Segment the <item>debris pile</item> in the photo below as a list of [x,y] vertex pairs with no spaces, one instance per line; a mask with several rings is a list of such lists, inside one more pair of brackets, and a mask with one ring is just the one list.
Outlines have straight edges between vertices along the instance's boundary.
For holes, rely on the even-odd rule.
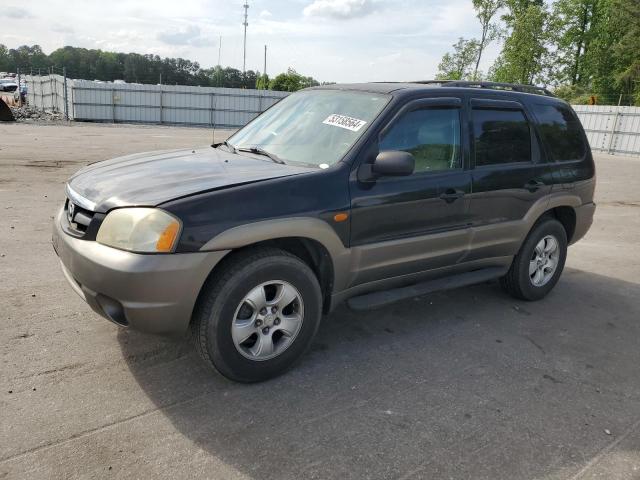
[[20,107],[10,107],[16,121],[32,120],[33,121],[60,121],[64,119],[64,114],[60,112],[56,112],[49,110],[43,111],[33,106],[27,105]]

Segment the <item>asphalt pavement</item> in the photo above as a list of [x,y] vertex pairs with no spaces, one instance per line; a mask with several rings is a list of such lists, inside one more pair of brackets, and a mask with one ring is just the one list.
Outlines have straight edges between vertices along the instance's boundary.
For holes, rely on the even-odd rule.
[[64,180],[86,163],[134,152],[211,144],[210,129],[99,125],[51,125],[13,124],[0,126],[0,478],[49,478],[378,479],[640,479],[640,158],[598,155],[597,213],[589,235],[570,249],[565,271],[554,291],[542,302],[519,302],[505,295],[495,282],[426,296],[372,311],[354,313],[344,305],[324,320],[312,350],[289,374],[255,386],[231,383],[206,367],[193,352],[189,343],[119,329],[92,312],[66,283],[50,243],[51,219],[64,200]]

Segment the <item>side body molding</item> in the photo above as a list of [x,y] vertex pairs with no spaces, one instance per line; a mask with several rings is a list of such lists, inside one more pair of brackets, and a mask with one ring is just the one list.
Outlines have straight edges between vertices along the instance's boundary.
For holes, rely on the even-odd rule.
[[324,221],[316,218],[306,217],[290,217],[286,218],[267,220],[241,225],[227,230],[217,235],[206,243],[199,251],[207,251],[232,250],[263,241],[295,237],[313,240],[323,245],[329,254],[333,263],[334,275],[334,291],[340,291],[346,288],[350,280],[351,262],[351,250],[345,246],[332,228]]
[[546,212],[554,208],[564,206],[576,208],[583,203],[579,196],[560,191],[541,198],[533,204],[522,219],[471,228],[471,236],[468,250],[461,262],[477,261],[482,259],[505,256],[515,256],[538,219]]

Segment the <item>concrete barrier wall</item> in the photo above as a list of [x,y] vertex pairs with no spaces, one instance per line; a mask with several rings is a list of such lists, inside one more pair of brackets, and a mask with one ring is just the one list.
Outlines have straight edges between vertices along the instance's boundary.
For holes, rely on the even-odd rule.
[[[81,121],[209,126],[236,128],[243,126],[259,114],[289,94],[287,92],[241,89],[182,86],[123,84],[67,79],[66,98],[69,119]],[[64,113],[65,97],[64,78],[58,75],[26,76],[29,92],[29,102],[38,108],[54,110]]]
[[592,150],[611,154],[640,156],[640,107],[618,106],[601,106],[573,105],[574,109],[578,115],[586,131]]

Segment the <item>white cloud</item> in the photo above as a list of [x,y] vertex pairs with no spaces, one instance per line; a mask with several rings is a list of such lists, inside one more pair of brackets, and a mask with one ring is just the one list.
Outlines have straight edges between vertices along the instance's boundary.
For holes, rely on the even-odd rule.
[[16,7],[11,6],[7,7],[2,7],[0,10],[0,16],[3,16],[14,19],[25,19],[34,18],[34,15],[29,11],[20,7]]
[[51,28],[52,31],[58,33],[66,34],[70,34],[74,33],[74,29],[71,27],[67,25],[58,24],[54,24]]
[[[284,71],[290,66],[321,81],[351,82],[434,78],[441,57],[460,36],[471,38],[480,36],[480,29],[470,0],[250,0],[249,23],[247,34],[247,69],[263,70],[264,44],[268,45],[267,69],[270,76]],[[0,42],[9,48],[38,44],[48,53],[65,45],[190,59],[206,68],[218,63],[218,40],[222,37],[221,64],[242,69],[243,52],[242,0],[181,0],[177,11],[173,0],[134,0],[107,2],[96,0],[27,0],[0,0],[15,6],[20,6],[37,15],[22,20],[1,22]],[[480,67],[486,72],[498,52],[499,46],[492,43]],[[8,8],[3,6],[0,15]]]
[[187,45],[199,47],[200,46],[210,45],[212,43],[212,39],[206,38],[202,33],[200,28],[196,25],[188,25],[188,26],[178,29],[169,30],[158,33],[157,36],[158,40],[169,45]]
[[311,4],[304,8],[304,15],[310,17],[321,17],[337,19],[348,19],[366,16],[374,10],[374,0],[314,0]]

